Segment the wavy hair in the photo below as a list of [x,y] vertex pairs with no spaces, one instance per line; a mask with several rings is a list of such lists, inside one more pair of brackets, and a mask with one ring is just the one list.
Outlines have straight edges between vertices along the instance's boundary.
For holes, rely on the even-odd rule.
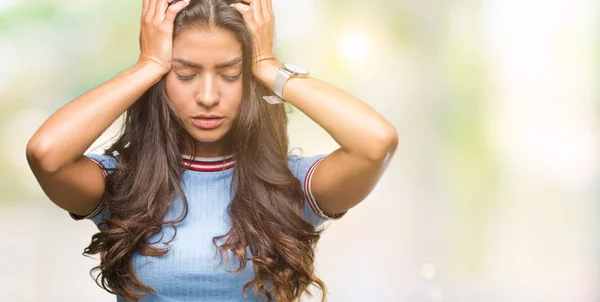
[[[283,104],[270,105],[260,98],[270,92],[252,75],[253,53],[253,37],[239,12],[230,6],[235,0],[191,0],[189,5],[176,17],[173,38],[186,27],[197,26],[209,29],[214,27],[231,31],[242,46],[243,58],[243,100],[240,106],[240,112],[230,131],[236,163],[232,181],[232,200],[228,210],[231,220],[231,228],[226,234],[213,238],[213,244],[218,248],[221,259],[227,261],[229,250],[238,260],[239,266],[230,273],[242,272],[246,265],[246,259],[252,259],[255,277],[240,289],[245,297],[250,286],[257,296],[264,295],[268,300],[285,301],[297,300],[305,293],[311,294],[307,287],[314,285],[321,291],[325,300],[326,286],[314,273],[314,247],[320,237],[320,231],[301,217],[304,199],[300,182],[290,171],[287,161],[288,150],[287,115]],[[163,227],[176,227],[188,214],[188,202],[180,184],[186,167],[182,164],[182,152],[187,146],[195,151],[195,145],[176,114],[169,106],[163,78],[140,97],[126,112],[123,128],[117,140],[104,152],[118,160],[118,164],[107,177],[104,201],[111,215],[99,225],[100,232],[93,235],[91,242],[84,250],[84,255],[99,254],[100,264],[91,270],[98,285],[109,292],[123,297],[128,300],[137,300],[142,296],[156,291],[138,278],[133,268],[132,257],[135,252],[150,256],[161,256],[169,252],[170,246],[163,249],[153,246],[149,241],[152,235],[163,232]],[[177,220],[163,221],[169,207],[178,196],[183,200],[184,212]],[[152,165],[143,164],[151,161]]]

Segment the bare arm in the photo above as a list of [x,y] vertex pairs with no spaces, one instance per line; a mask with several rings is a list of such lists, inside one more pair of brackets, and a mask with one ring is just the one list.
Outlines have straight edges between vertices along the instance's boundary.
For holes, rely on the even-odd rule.
[[[372,190],[387,167],[391,158],[395,152],[398,142],[397,132],[391,123],[365,103],[353,96],[329,84],[314,78],[291,78],[284,87],[283,96],[285,100],[303,112],[327,131],[341,147],[322,160],[312,176],[311,190],[320,208],[329,216],[345,212],[363,200]],[[271,0],[243,0],[247,3],[234,5],[243,16],[256,38],[256,52],[259,59],[254,69],[254,74],[264,85],[272,90],[275,77],[282,64],[277,61],[273,52],[274,28],[274,17]]]
[[87,92],[64,106],[53,114],[37,131],[30,140],[27,147],[27,154],[30,161],[41,170],[52,173],[80,158],[94,141],[146,91],[162,77],[162,69],[153,63],[139,63],[121,73],[107,82]]
[[140,36],[141,56],[136,64],[105,83],[87,92],[59,109],[43,124],[28,142],[26,154],[31,169],[46,195],[60,207],[77,215],[86,215],[92,212],[100,203],[105,190],[105,182],[100,169],[92,160],[85,157],[84,153],[95,140],[144,93],[161,79],[171,68],[173,19],[178,12],[186,6],[187,2],[181,1],[167,8],[167,2],[143,0],[142,11],[142,28]]
[[48,197],[60,207],[75,214],[85,215],[93,211],[100,202],[105,189],[104,178],[99,167],[91,160],[83,155],[92,143],[130,106],[147,90],[161,78],[162,69],[153,63],[141,63],[132,67],[105,83],[84,94],[66,105],[53,114],[38,130],[29,141],[26,152],[28,161],[33,173]]
[[[396,149],[398,142],[397,133],[393,125],[372,108],[355,97],[329,84],[314,78],[291,78],[284,88],[284,99],[303,112],[327,131],[340,147],[322,160],[312,176],[311,190],[320,208],[330,217],[348,210],[364,200],[373,189],[386,169]],[[265,84],[269,84],[271,88],[277,72],[281,64],[275,61],[263,61],[259,67],[259,78]]]

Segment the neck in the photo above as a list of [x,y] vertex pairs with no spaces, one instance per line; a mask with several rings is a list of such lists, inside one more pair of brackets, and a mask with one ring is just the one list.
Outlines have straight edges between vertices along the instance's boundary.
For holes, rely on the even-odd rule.
[[233,149],[232,144],[225,140],[226,139],[222,139],[215,142],[201,142],[194,139],[195,146],[195,150],[192,150],[192,148],[184,148],[183,155],[194,157],[207,159],[214,158],[227,157],[233,154]]

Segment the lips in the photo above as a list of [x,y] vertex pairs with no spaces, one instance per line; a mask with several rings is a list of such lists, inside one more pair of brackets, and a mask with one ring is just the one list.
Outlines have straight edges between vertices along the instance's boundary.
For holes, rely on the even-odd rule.
[[224,118],[220,117],[201,118],[197,118],[196,117],[192,118],[192,123],[196,126],[201,129],[208,130],[216,128],[224,121]]

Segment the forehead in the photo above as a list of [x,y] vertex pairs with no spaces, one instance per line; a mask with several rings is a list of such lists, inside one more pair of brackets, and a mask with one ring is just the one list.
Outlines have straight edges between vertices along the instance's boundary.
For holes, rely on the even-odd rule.
[[173,42],[173,57],[200,63],[206,66],[211,66],[231,60],[231,59],[241,55],[242,50],[241,45],[230,31],[218,28],[208,30],[197,27],[188,27],[180,32]]

